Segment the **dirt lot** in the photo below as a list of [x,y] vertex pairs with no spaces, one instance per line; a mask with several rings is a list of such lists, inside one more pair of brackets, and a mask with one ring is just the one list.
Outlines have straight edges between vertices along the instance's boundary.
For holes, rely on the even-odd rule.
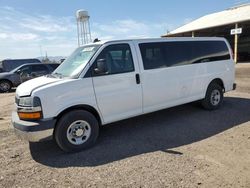
[[205,111],[196,104],[188,104],[120,122],[101,129],[100,138],[95,147],[83,152],[74,154],[64,154],[53,141],[42,143],[30,144],[20,140],[14,135],[10,122],[11,109],[14,101],[14,93],[6,94],[0,94],[0,187],[193,187],[250,187],[250,64],[237,64],[237,77],[238,89],[227,94],[222,108],[214,112]]

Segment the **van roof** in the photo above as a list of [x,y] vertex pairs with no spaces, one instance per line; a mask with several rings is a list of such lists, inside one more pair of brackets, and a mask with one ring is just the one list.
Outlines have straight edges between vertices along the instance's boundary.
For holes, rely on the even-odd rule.
[[163,38],[148,38],[132,39],[108,40],[100,41],[95,43],[87,44],[89,45],[100,44],[100,45],[108,43],[126,42],[133,41],[140,43],[141,42],[154,42],[171,41],[191,41],[208,40],[219,40],[224,41],[227,39],[220,37],[165,37]]
[[38,59],[6,59],[1,62],[6,63],[12,63],[19,62],[30,63],[34,63],[32,62],[36,63],[40,63],[42,62]]

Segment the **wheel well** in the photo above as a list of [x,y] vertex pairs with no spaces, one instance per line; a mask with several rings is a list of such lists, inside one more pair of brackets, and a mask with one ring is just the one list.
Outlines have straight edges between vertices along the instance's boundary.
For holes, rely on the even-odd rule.
[[5,81],[9,82],[11,85],[12,88],[13,86],[13,85],[12,81],[11,81],[7,79],[1,79],[0,82]]
[[224,93],[225,89],[224,84],[222,80],[223,79],[217,78],[213,80],[212,80],[209,85],[213,83],[215,83],[221,86],[223,90]]
[[57,120],[61,118],[62,116],[70,111],[75,110],[83,110],[87,111],[91,113],[95,116],[98,121],[99,125],[103,124],[102,123],[100,116],[96,109],[91,106],[87,105],[75,105],[77,106],[73,106],[66,109],[59,114],[56,118]]

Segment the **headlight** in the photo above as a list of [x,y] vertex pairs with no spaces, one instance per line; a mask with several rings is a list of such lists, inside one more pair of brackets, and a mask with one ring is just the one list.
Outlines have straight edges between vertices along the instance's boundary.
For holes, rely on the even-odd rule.
[[41,102],[39,98],[40,97],[20,97],[22,98],[18,98],[20,99],[16,101],[18,101],[17,104],[18,106],[29,107],[36,107],[41,106]]
[[20,119],[25,120],[37,120],[42,118],[42,109],[41,102],[39,97],[23,97],[16,100],[17,102],[17,112]]
[[33,103],[33,97],[23,97],[19,99],[18,107],[19,106],[31,107]]

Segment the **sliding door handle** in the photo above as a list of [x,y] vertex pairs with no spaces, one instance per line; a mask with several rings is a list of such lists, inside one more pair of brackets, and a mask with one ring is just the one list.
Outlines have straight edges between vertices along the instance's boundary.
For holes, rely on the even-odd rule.
[[136,79],[136,83],[139,84],[140,84],[140,75],[138,74],[135,75]]

